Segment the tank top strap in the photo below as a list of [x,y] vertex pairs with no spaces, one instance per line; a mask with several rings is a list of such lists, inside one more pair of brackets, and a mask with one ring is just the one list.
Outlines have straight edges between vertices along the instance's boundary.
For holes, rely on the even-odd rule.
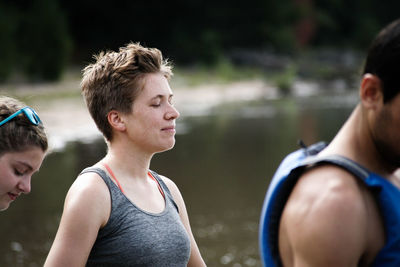
[[165,193],[166,197],[168,197],[171,201],[172,203],[175,207],[178,213],[179,213],[179,209],[168,187],[164,182],[160,176],[155,172],[151,170],[149,170],[150,172],[160,185]]
[[111,189],[113,184],[114,184],[111,179],[107,174],[105,171],[100,168],[94,167],[88,167],[81,171],[81,172],[79,175],[79,176],[86,173],[90,173],[90,172],[98,174],[104,181],[109,188]]
[[[92,167],[88,167],[81,171],[80,175],[87,173],[93,172],[99,175],[104,181],[110,190],[115,187],[116,187],[115,183],[114,183],[105,171],[100,168]],[[153,177],[154,177],[165,193],[165,196],[168,197],[173,205],[176,209],[179,214],[179,209],[168,187],[157,173],[151,170],[149,170],[149,171]]]

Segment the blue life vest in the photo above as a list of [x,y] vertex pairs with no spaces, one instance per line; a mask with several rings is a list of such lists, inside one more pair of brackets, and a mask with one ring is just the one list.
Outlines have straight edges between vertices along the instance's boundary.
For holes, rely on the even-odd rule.
[[344,157],[335,155],[324,157],[313,157],[327,146],[322,142],[313,145],[309,147],[300,149],[288,155],[282,162],[274,175],[267,192],[264,202],[261,215],[259,233],[259,241],[262,264],[267,267],[282,266],[279,254],[278,241],[279,223],[282,212],[288,198],[298,179],[307,167],[324,164],[332,164],[345,169],[364,182],[375,196],[383,218],[385,230],[385,244],[374,260],[371,266],[378,267],[400,267],[400,190],[384,178],[376,174],[369,171],[353,161]]

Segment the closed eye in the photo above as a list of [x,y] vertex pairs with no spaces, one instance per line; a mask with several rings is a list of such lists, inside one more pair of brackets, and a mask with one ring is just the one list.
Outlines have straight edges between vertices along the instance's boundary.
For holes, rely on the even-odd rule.
[[171,95],[168,100],[169,104],[173,106],[175,103],[173,96],[174,95]]
[[164,102],[165,104],[167,100],[169,104],[173,106],[174,104],[173,97],[172,93],[171,95],[169,95],[168,99],[163,95],[158,95],[152,99],[153,102],[149,105],[155,108],[160,107]]
[[33,169],[30,165],[24,162],[19,162],[13,167],[14,169],[14,174],[18,176],[23,176],[32,171]]
[[18,169],[14,169],[14,174],[18,176],[23,176],[24,174],[24,173],[19,171]]

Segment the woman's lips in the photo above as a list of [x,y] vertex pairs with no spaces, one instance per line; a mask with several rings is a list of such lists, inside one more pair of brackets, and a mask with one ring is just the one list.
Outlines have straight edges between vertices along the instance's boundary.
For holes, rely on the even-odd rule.
[[18,194],[8,193],[8,194],[12,201],[13,200],[14,201],[18,196]]
[[174,132],[175,134],[175,127],[173,126],[169,126],[171,127],[166,127],[161,129],[162,131],[167,132]]

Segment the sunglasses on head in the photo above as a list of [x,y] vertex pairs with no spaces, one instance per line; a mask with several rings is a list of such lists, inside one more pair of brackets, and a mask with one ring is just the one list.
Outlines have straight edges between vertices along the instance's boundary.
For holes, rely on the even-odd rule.
[[25,115],[33,125],[38,125],[42,122],[41,121],[38,115],[32,108],[28,107],[25,107],[21,109],[12,114],[8,117],[0,122],[0,126],[1,126],[11,120],[17,116],[22,113],[25,114]]

